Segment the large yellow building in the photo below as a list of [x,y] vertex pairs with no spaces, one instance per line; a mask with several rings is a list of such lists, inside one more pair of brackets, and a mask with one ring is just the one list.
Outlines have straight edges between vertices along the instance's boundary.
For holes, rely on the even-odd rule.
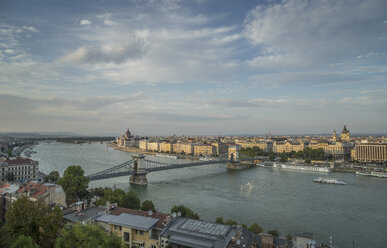
[[173,146],[173,152],[177,153],[188,154],[193,154],[194,150],[193,145],[192,143],[174,143]]
[[163,229],[169,222],[170,216],[159,212],[155,213],[138,210],[122,208],[115,208],[110,214],[102,215],[96,219],[96,223],[107,231],[116,234],[123,239],[124,247],[135,247],[158,248],[160,247],[160,235]]
[[361,144],[357,144],[351,153],[351,158],[354,160],[365,162],[380,162],[387,161],[387,144],[364,143],[363,143]]
[[148,142],[147,146],[147,150],[150,151],[157,151],[155,152],[159,151],[160,145],[160,143],[156,141],[154,142]]
[[216,154],[216,147],[211,145],[206,144],[203,144],[199,145],[195,145],[194,148],[194,155],[211,156],[217,155]]
[[296,142],[291,141],[281,142],[275,141],[273,145],[273,151],[276,153],[284,153],[282,152],[288,153],[294,151],[296,151],[295,152],[304,150],[305,146],[304,142],[300,141],[296,141]]
[[169,153],[173,151],[173,144],[168,142],[163,142],[159,144],[159,150],[160,152]]

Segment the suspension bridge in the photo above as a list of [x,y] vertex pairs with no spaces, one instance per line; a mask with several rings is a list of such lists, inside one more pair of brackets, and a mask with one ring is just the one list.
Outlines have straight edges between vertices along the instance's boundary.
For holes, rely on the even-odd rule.
[[[185,163],[169,163],[154,161],[146,159],[142,153],[137,155],[133,155],[131,160],[104,170],[86,176],[92,181],[117,177],[130,176],[129,181],[130,183],[143,185],[147,184],[146,174],[158,171],[175,169],[189,167],[199,166],[213,164],[226,163],[228,169],[240,169],[244,168],[251,167],[252,164],[245,164],[240,162],[245,161],[250,161],[252,162],[258,158],[239,159],[238,156],[234,156],[233,154],[227,158],[221,157],[217,159],[205,161],[200,161]],[[233,159],[237,157],[238,159]]]

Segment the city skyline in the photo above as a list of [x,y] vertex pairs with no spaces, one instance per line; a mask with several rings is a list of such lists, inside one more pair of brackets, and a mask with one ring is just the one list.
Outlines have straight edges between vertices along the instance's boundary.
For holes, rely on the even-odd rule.
[[1,119],[0,131],[68,131],[86,135],[119,134],[127,127],[140,135],[195,135],[264,134],[270,131],[274,134],[311,134],[339,132],[346,123],[352,133],[387,133],[387,90],[386,75],[387,49],[385,45],[387,37],[387,3],[381,0],[361,1],[245,1],[241,2],[217,1],[134,1],[86,2],[67,1],[62,3],[47,1],[0,2],[0,113]]

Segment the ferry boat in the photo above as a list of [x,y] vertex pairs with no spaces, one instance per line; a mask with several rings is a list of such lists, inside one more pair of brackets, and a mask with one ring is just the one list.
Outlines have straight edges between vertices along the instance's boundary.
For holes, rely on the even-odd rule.
[[274,162],[273,167],[285,169],[292,170],[310,171],[319,172],[324,172],[328,173],[332,171],[331,170],[329,167],[308,166],[297,165],[291,164],[281,164],[275,163]]
[[313,182],[318,183],[335,184],[341,185],[345,185],[347,184],[343,181],[332,178],[326,178],[318,177],[313,180]]
[[371,172],[356,172],[356,175],[370,176],[374,177],[387,178],[387,173],[381,172],[377,172],[373,171]]
[[387,173],[381,172],[371,172],[371,176],[378,177],[387,178]]
[[178,156],[168,155],[160,154],[156,154],[157,157],[163,157],[167,158],[178,159],[179,157]]

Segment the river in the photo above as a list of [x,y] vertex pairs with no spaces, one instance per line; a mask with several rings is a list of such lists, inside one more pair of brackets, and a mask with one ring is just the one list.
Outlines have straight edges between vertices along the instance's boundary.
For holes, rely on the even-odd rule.
[[[142,201],[149,199],[154,202],[158,211],[167,212],[175,205],[184,204],[199,214],[202,220],[214,222],[217,216],[221,216],[225,219],[231,219],[249,225],[255,222],[263,226],[264,230],[278,229],[282,236],[302,231],[312,232],[318,242],[329,243],[329,237],[333,236],[333,243],[340,247],[361,247],[387,247],[387,216],[386,212],[387,200],[387,179],[362,176],[346,173],[333,173],[329,175],[325,173],[311,172],[287,171],[275,168],[254,168],[238,171],[228,171],[225,164],[209,165],[156,172],[147,175],[148,181],[148,186],[132,186]],[[39,161],[40,170],[47,173],[53,170],[58,170],[62,176],[64,170],[70,165],[81,165],[87,175],[105,169],[131,159],[131,153],[115,150],[105,144],[96,143],[86,144],[77,144],[47,143],[43,142],[33,148],[37,153],[32,154],[32,159]],[[89,187],[115,187],[127,190],[132,187],[128,184],[128,177],[121,177],[91,182]],[[313,183],[313,179],[320,176],[327,176],[346,181],[347,185],[332,185]],[[175,159],[147,156],[147,159],[157,161],[168,161],[176,163]]]

